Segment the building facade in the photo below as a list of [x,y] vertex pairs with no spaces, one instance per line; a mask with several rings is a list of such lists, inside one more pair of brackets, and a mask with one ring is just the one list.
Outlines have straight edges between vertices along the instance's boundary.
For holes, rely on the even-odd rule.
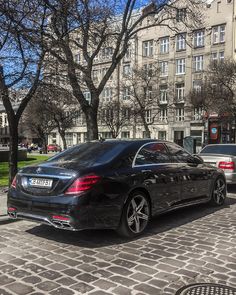
[[[131,41],[125,57],[115,70],[105,87],[100,98],[99,133],[102,138],[112,138],[112,133],[105,118],[114,116],[116,106],[113,101],[118,101],[127,120],[120,129],[118,138],[142,138],[146,136],[146,131],[140,118],[129,118],[134,102],[132,87],[135,83],[132,79],[135,67],[146,68],[147,72],[157,67],[159,68],[158,81],[154,79],[147,91],[151,102],[145,106],[145,117],[152,138],[166,139],[182,145],[184,137],[191,136],[197,140],[198,151],[209,135],[209,125],[212,119],[206,118],[201,108],[193,106],[188,99],[188,94],[191,89],[200,87],[204,78],[204,72],[207,68],[211,60],[222,60],[226,58],[236,58],[236,0],[215,0],[207,3],[204,8],[205,19],[203,26],[192,30],[181,29],[181,24],[177,32],[164,26],[152,27],[139,31]],[[78,111],[78,116],[75,120],[74,127],[66,132],[67,145],[71,146],[86,141],[86,128],[85,119],[82,113]],[[93,70],[93,80],[98,82],[106,72],[113,49],[112,45],[102,49],[96,60],[96,65]],[[62,141],[56,130],[48,136],[49,143],[56,143],[62,146]],[[76,52],[75,57],[78,63],[84,63],[81,52]],[[0,131],[5,118],[3,113],[0,117]],[[84,88],[84,94],[89,102],[90,93]],[[141,25],[145,26],[151,19],[147,18]],[[183,9],[181,17],[185,16]]]
[[[198,150],[207,139],[210,120],[206,119],[201,108],[194,108],[187,96],[191,89],[200,87],[204,78],[204,73],[211,60],[222,60],[226,58],[235,58],[236,38],[235,15],[236,2],[232,0],[225,0],[219,1],[215,0],[205,5],[205,20],[203,26],[193,30],[186,30],[175,32],[167,27],[153,27],[139,31],[131,42],[126,55],[109,80],[101,96],[101,107],[111,104],[114,99],[118,99],[121,104],[129,109],[133,102],[132,98],[131,81],[132,72],[135,67],[151,68],[158,65],[160,71],[157,83],[150,88],[150,95],[152,102],[145,111],[146,118],[152,138],[167,139],[182,145],[184,137],[191,136],[197,140]],[[75,127],[68,131],[66,137],[68,145],[73,145],[86,140],[86,127],[82,113],[80,113],[75,123]],[[138,119],[123,126],[118,136],[120,138],[145,138],[145,130],[143,125]],[[93,72],[93,77],[95,81],[100,79],[106,70],[112,50],[112,46],[103,49],[97,59],[97,65]],[[112,137],[111,131],[101,119],[99,125],[100,136],[106,138]],[[53,132],[49,137],[49,142],[61,143],[57,132]],[[110,114],[110,110],[102,112],[102,118]],[[81,60],[80,53],[76,59]],[[89,91],[86,95],[89,101]],[[151,20],[146,18],[145,23]]]

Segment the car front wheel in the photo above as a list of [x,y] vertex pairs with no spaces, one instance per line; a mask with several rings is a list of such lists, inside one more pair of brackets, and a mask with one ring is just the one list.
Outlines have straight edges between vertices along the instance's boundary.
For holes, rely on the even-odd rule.
[[141,234],[146,228],[148,224],[150,217],[150,206],[149,201],[147,197],[143,192],[135,191],[135,192],[131,194],[124,206],[119,227],[116,231],[121,235],[125,237],[132,238],[137,236]]
[[211,200],[211,204],[216,206],[220,206],[224,204],[226,197],[226,182],[224,178],[220,177],[218,177],[215,181],[214,183]]

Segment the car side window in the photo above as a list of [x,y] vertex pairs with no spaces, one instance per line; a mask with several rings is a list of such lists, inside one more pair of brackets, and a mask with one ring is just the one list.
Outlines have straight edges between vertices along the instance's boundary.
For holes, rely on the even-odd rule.
[[187,163],[191,160],[192,156],[185,150],[181,147],[173,143],[166,143],[167,146],[169,151],[170,151],[171,157],[172,155],[173,162],[180,163]]
[[167,163],[171,162],[171,160],[167,150],[164,144],[160,143],[151,143],[144,146],[143,146],[137,155],[135,161],[135,165],[143,165],[152,164]]

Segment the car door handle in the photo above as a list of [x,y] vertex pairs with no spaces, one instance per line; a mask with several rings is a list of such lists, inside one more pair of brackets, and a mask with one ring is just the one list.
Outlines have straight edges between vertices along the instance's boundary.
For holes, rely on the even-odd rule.
[[142,173],[148,172],[152,172],[152,170],[141,170]]

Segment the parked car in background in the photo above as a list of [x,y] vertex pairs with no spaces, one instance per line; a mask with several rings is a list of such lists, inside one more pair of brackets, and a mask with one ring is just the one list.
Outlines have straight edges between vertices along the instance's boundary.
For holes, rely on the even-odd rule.
[[47,151],[50,152],[57,152],[61,151],[61,147],[59,145],[55,144],[49,144],[47,147]]
[[225,174],[227,183],[231,184],[236,183],[236,144],[209,144],[204,147],[200,152],[200,154],[199,154],[204,161],[206,163],[210,164],[223,170]]
[[142,233],[146,228],[152,216],[171,210],[190,205],[209,202],[214,205],[222,206],[226,197],[226,183],[223,171],[210,165],[204,164],[202,159],[198,155],[193,156],[175,143],[158,140],[144,139],[146,140],[118,140],[96,141],[84,143],[64,151],[37,166],[31,166],[20,169],[13,181],[8,194],[8,213],[11,218],[17,218],[28,219],[51,225],[57,228],[72,230],[111,228],[117,230],[122,236],[134,237]]

